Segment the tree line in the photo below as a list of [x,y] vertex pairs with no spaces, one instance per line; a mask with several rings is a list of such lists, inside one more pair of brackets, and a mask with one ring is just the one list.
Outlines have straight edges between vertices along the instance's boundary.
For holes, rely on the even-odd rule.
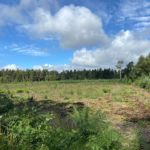
[[114,79],[118,77],[118,74],[116,70],[110,69],[99,69],[87,70],[83,69],[85,70],[68,70],[60,72],[53,70],[54,71],[42,70],[0,70],[0,82],[14,82],[31,81],[43,81],[60,80],[76,80],[93,79]]
[[120,60],[119,62],[116,66],[116,69],[109,69],[111,68],[105,69],[101,69],[85,70],[87,69],[81,70],[68,70],[60,72],[53,70],[54,71],[44,70],[0,70],[0,82],[13,82],[32,81],[42,81],[61,80],[75,80],[94,79],[116,79],[120,77],[120,72],[122,77],[133,81],[138,78],[142,76],[149,76],[150,74],[150,53],[147,57],[141,56],[136,64],[132,63],[134,62],[129,62],[126,66],[126,67],[122,69],[121,66],[118,66],[119,64],[121,65]]

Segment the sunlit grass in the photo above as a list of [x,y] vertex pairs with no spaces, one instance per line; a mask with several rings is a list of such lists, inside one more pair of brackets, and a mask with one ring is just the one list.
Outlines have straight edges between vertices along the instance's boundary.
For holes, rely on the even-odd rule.
[[[118,126],[120,126],[119,130],[123,134],[125,139],[128,139],[125,144],[129,145],[128,148],[135,147],[134,144],[137,145],[137,139],[135,130],[137,130],[140,128],[144,128],[145,122],[149,125],[149,121],[140,119],[142,117],[146,115],[150,114],[150,94],[146,91],[138,87],[131,85],[121,83],[117,81],[109,80],[108,81],[102,80],[86,80],[84,81],[67,81],[33,82],[14,83],[4,84],[0,84],[0,90],[4,91],[15,97],[17,102],[23,101],[28,98],[33,97],[37,101],[51,100],[58,102],[67,102],[72,103],[77,102],[81,102],[92,109],[93,111],[100,110],[104,112],[109,120],[114,124],[114,127],[118,129]],[[126,126],[129,121],[133,119],[139,119],[139,123],[135,126],[134,124],[130,124],[130,126]],[[126,130],[123,129],[126,128]],[[128,130],[128,132],[125,131]]]

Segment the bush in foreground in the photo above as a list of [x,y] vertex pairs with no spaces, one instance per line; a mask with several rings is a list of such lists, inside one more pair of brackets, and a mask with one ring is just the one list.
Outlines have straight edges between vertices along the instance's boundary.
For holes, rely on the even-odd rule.
[[25,150],[31,149],[34,150],[81,150],[79,149],[86,150],[120,150],[121,146],[118,133],[112,129],[110,125],[106,122],[104,117],[100,112],[94,113],[90,112],[89,109],[84,109],[80,111],[75,110],[73,114],[64,119],[68,122],[66,126],[59,124],[54,123],[57,118],[52,114],[43,114],[39,115],[39,113],[33,107],[32,111],[26,108],[21,112],[15,110],[4,115],[1,119],[1,128],[2,134],[0,137],[0,149],[7,150],[11,149],[20,150],[18,149]]
[[8,111],[13,107],[13,103],[10,97],[6,94],[2,92],[0,92],[0,116],[3,112],[4,113]]

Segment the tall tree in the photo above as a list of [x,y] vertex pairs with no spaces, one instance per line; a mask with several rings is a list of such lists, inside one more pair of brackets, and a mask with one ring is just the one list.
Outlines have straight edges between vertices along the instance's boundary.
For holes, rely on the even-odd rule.
[[123,60],[118,60],[116,67],[117,68],[119,72],[120,80],[122,79],[122,68],[124,63]]

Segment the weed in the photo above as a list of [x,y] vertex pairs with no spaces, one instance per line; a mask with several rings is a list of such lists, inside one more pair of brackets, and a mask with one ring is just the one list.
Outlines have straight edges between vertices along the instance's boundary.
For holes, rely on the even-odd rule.
[[46,95],[45,94],[44,99],[48,99],[48,96]]
[[18,93],[24,93],[24,90],[23,89],[19,89],[15,92]]
[[107,88],[103,89],[103,92],[106,93],[110,93],[111,91],[111,89]]

